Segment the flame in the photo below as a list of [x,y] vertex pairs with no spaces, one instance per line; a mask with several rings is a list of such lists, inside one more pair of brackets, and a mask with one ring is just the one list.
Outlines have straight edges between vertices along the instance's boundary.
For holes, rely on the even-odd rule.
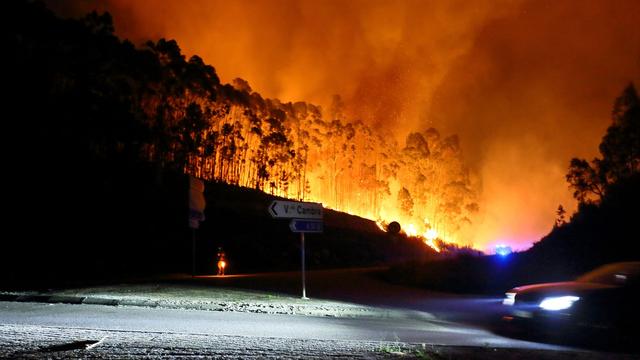
[[[344,212],[373,220],[379,229],[386,232],[388,224],[394,221],[398,221],[401,225],[402,230],[407,236],[418,238],[425,244],[437,252],[442,252],[438,242],[439,241],[446,243],[458,244],[457,237],[453,234],[446,231],[447,225],[445,221],[440,221],[438,226],[439,230],[432,225],[429,217],[422,218],[422,221],[412,221],[412,218],[404,215],[399,210],[396,203],[392,201],[387,202],[388,205],[381,209],[379,214],[374,214],[372,209],[364,207],[360,208],[353,206],[348,207],[330,206],[328,201],[322,201],[320,197],[314,197],[313,194],[304,199],[305,201],[322,202],[324,207],[330,209]],[[417,213],[421,210],[417,208]],[[360,196],[363,192],[358,193]]]
[[[371,207],[371,204],[364,201],[359,202],[361,198],[375,196],[375,190],[360,188],[357,192],[341,194],[337,197],[329,191],[331,186],[326,183],[327,177],[322,174],[311,172],[308,177],[311,191],[303,199],[304,201],[321,202],[325,207],[333,210],[340,211],[372,220],[380,230],[387,231],[387,227],[391,222],[396,221],[401,224],[401,229],[407,236],[419,238],[426,245],[438,252],[441,250],[436,240],[460,245],[458,237],[462,235],[451,231],[444,212],[438,212],[435,208],[417,207],[413,209],[416,216],[411,216],[402,212],[398,203],[394,196],[381,197],[378,209]],[[390,180],[392,192],[397,188],[402,188],[399,178]],[[286,197],[295,198],[294,194],[281,194]],[[438,195],[432,193],[432,199],[437,199]],[[340,202],[348,203],[348,206],[340,205]],[[345,179],[352,179],[346,175]]]
[[423,235],[425,244],[426,244],[432,248],[437,252],[440,252],[441,249],[439,247],[435,242],[435,241],[438,237],[438,232],[434,229],[428,229]]
[[[434,229],[428,228],[428,220],[424,219],[428,229],[421,235],[419,235],[416,226],[413,224],[409,224],[405,232],[408,236],[421,238],[424,244],[430,247],[437,252],[442,252],[436,241],[439,237],[438,232]],[[378,228],[383,231],[388,231],[387,226],[389,222],[382,219],[377,219],[375,222]]]
[[427,239],[432,241],[436,239],[438,236],[438,235],[437,231],[433,229],[430,229],[426,231],[423,236]]
[[413,237],[417,237],[421,239],[425,244],[433,249],[437,252],[441,251],[440,247],[436,244],[436,240],[441,239],[438,233],[435,229],[429,228],[429,224],[425,222],[425,225],[428,229],[420,235],[418,228],[414,223],[410,223],[404,231],[408,236]]
[[437,252],[441,252],[441,250],[437,244],[435,243],[433,239],[426,239],[425,238],[424,243],[433,249]]
[[[192,158],[190,166],[195,176],[210,180],[226,182],[241,186],[258,188],[270,194],[292,199],[321,203],[323,207],[373,220],[381,230],[386,231],[386,225],[394,221],[399,222],[406,235],[422,239],[425,244],[439,252],[436,239],[457,245],[461,227],[465,225],[462,214],[473,215],[468,205],[474,204],[473,185],[468,177],[463,177],[466,171],[459,155],[455,138],[441,139],[436,130],[431,129],[423,134],[411,133],[404,148],[379,136],[373,136],[373,130],[362,123],[342,123],[338,120],[329,122],[303,112],[296,113],[284,121],[282,137],[288,136],[289,142],[276,144],[266,151],[259,146],[261,139],[254,133],[249,131],[253,126],[240,107],[233,105],[228,115],[215,119],[215,127],[219,129],[230,124],[243,134],[235,140],[234,147],[243,149],[237,158],[225,158],[221,153],[205,159]],[[256,177],[256,163],[264,161],[265,154],[271,159],[266,165],[263,178]],[[267,122],[261,122],[265,133],[273,130]],[[305,137],[294,131],[296,126],[305,130]],[[458,188],[450,187],[452,178],[458,179]],[[309,138],[311,133],[316,134],[313,142]],[[428,145],[435,155],[430,155]],[[217,165],[218,171],[210,170]]]
[[418,235],[418,232],[414,224],[409,224],[406,229],[405,232],[408,236],[415,237],[419,236]]

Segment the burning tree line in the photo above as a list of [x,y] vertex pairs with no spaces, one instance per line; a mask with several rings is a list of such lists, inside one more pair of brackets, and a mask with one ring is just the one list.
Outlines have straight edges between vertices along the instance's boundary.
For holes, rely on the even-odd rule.
[[154,163],[160,168],[173,168],[207,180],[253,188],[284,197],[321,202],[328,207],[375,219],[400,220],[416,236],[430,231],[431,237],[452,238],[478,210],[476,199],[478,187],[463,163],[457,136],[444,137],[435,129],[410,133],[403,144],[399,144],[391,133],[371,127],[361,121],[347,117],[344,104],[337,95],[328,113],[316,105],[304,102],[286,103],[273,99],[264,98],[241,79],[234,79],[231,84],[222,84],[214,68],[195,55],[187,59],[175,41],[162,39],[137,48],[128,41],[121,41],[115,36],[110,14],[91,13],[79,20],[59,20],[37,3],[23,6],[39,27],[31,27],[29,22],[13,23],[17,36],[11,38],[16,63],[30,71],[26,82],[37,78],[41,82],[45,106],[65,119],[64,123],[42,123],[60,143],[80,143],[98,157],[107,158],[125,157]]

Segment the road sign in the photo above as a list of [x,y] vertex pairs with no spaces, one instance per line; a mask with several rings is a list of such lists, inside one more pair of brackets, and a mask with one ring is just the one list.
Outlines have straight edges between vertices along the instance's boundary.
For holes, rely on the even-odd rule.
[[297,233],[323,233],[323,221],[312,220],[292,219],[290,223],[290,228],[292,232]]
[[273,218],[291,219],[290,226],[291,231],[295,233],[300,233],[301,241],[301,251],[302,299],[308,299],[306,296],[305,271],[305,233],[321,233],[323,230],[323,209],[321,204],[317,203],[275,200],[269,205],[268,210]]
[[315,219],[322,219],[323,217],[322,205],[318,203],[301,202],[291,201],[284,201],[276,200],[271,203],[268,209],[272,217],[277,218]]

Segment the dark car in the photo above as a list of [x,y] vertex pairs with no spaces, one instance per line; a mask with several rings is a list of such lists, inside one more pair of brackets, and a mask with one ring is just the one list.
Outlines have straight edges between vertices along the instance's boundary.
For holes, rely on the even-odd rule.
[[583,335],[583,330],[604,330],[609,334],[619,333],[636,337],[640,326],[640,262],[622,262],[602,266],[579,277],[574,281],[536,284],[517,287],[508,291],[503,302],[506,311],[503,320],[515,325],[533,326],[538,330],[553,332],[564,332]]

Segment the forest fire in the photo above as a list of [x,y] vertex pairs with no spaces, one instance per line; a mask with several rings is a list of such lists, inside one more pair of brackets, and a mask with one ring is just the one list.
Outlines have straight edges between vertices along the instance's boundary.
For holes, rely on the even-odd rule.
[[[200,112],[194,107],[195,114],[213,114],[202,119],[202,132],[192,136],[195,153],[190,156],[185,171],[204,179],[260,189],[272,194],[288,198],[323,203],[325,207],[371,219],[396,220],[407,226],[404,231],[408,236],[422,238],[426,244],[437,250],[435,239],[453,243],[458,231],[471,223],[470,219],[478,209],[476,198],[477,191],[461,158],[456,136],[442,137],[436,129],[430,128],[425,133],[411,132],[402,146],[362,122],[348,120],[339,106],[341,100],[336,98],[332,113],[325,114],[315,105],[301,102],[284,104],[276,100],[264,99],[249,90],[245,83],[235,80],[233,89],[214,102],[201,101],[206,111]],[[241,98],[249,98],[249,103],[238,103]]]
[[[427,245],[437,252],[441,251],[440,247],[436,241],[439,241],[443,243],[447,243],[451,242],[440,238],[436,230],[432,229],[428,229],[423,233],[419,233],[419,232],[414,224],[408,224],[407,229],[403,231],[407,236],[418,238],[422,241]],[[394,229],[390,226],[393,222],[390,223],[381,219],[379,219],[375,222],[380,230],[392,233],[395,233],[396,230],[401,231],[398,229]],[[425,218],[425,227],[429,228],[428,222]]]
[[[368,218],[400,222],[405,229],[432,244],[438,240],[485,249],[500,239],[508,239],[515,249],[525,249],[550,230],[558,203],[571,210],[575,204],[565,182],[567,160],[573,156],[592,157],[610,110],[609,101],[626,82],[640,80],[637,62],[640,48],[627,45],[640,42],[637,20],[638,2],[551,2],[541,7],[537,1],[333,1],[260,0],[250,4],[224,1],[195,1],[186,6],[180,2],[107,0],[72,3],[49,1],[59,12],[81,16],[94,9],[113,13],[116,33],[138,45],[157,38],[177,39],[185,53],[198,55],[215,66],[223,81],[217,85],[218,102],[208,103],[192,93],[176,95],[182,99],[166,108],[167,127],[183,118],[192,96],[204,117],[210,127],[190,140],[198,151],[190,156],[187,171],[208,179],[259,189],[281,196],[324,203],[327,207]],[[174,151],[154,144],[147,149],[150,159],[174,159]],[[160,99],[148,99],[146,115],[158,119]],[[249,80],[257,92],[238,76]]]

